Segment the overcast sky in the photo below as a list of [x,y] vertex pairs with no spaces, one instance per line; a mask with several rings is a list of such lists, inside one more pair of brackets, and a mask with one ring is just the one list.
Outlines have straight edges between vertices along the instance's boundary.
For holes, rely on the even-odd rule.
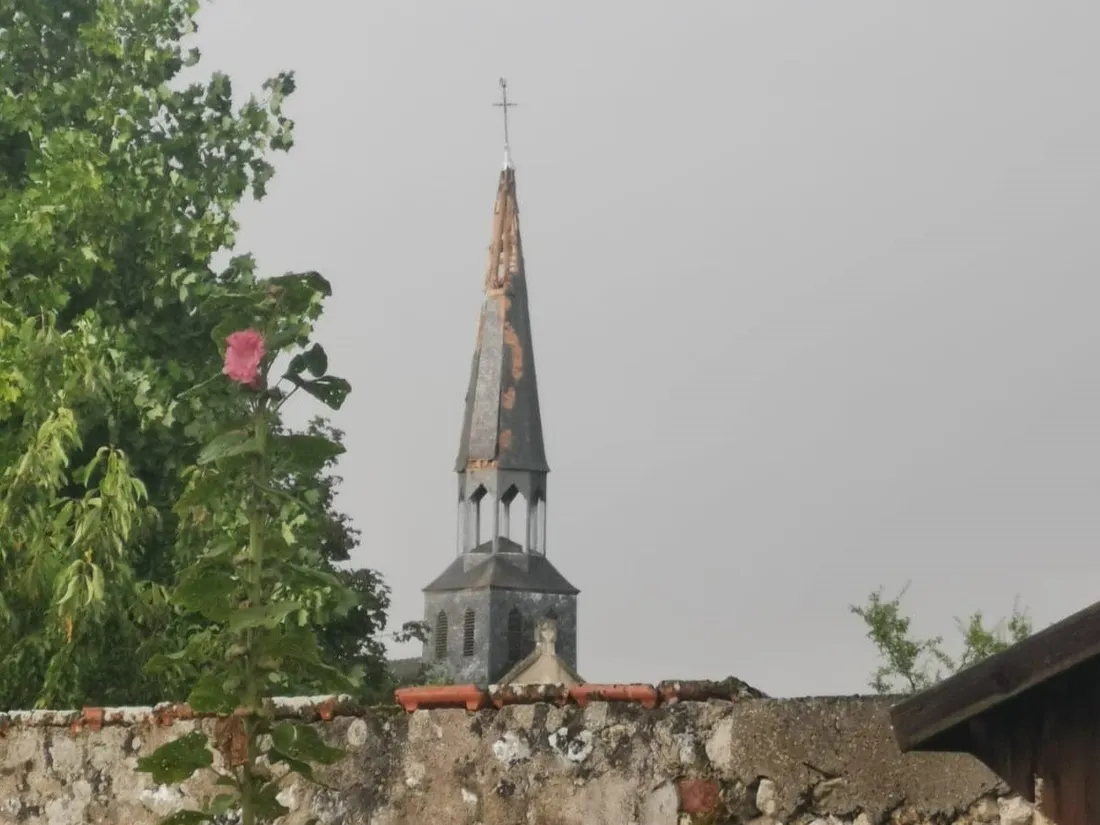
[[432,0],[219,1],[199,17],[205,68],[228,70],[243,94],[280,69],[295,68],[300,87],[289,103],[298,145],[281,159],[269,199],[244,211],[241,247],[254,250],[265,274],[314,267],[331,278],[336,292],[320,332],[335,371],[350,378],[355,391],[335,422],[348,432],[341,503],[364,534],[357,562],[380,569],[393,589],[393,624],[422,615],[421,589],[455,554],[454,462],[479,306],[502,143],[497,78],[504,74],[517,107],[510,119],[549,464],[548,555],[581,592],[578,667],[589,682],[737,676],[774,695],[862,692],[874,654],[849,606],[881,585],[891,594],[911,581],[906,601],[922,634],[953,633],[953,618],[979,608],[1001,617],[1018,597],[1044,626],[1100,598],[1100,323],[1100,96],[1100,7],[1094,0],[812,3]]

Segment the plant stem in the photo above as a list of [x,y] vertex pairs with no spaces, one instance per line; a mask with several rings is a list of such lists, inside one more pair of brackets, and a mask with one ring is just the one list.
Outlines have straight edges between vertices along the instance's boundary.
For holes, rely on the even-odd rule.
[[296,386],[280,400],[274,409],[274,412],[279,412],[283,405],[292,398],[295,393],[300,389]]
[[[251,491],[248,514],[249,528],[249,566],[248,599],[250,606],[258,607],[263,599],[262,569],[264,552],[263,514],[260,504],[262,499],[259,489],[266,481],[267,468],[266,455],[269,426],[265,398],[261,398],[257,404],[255,415],[255,435],[257,446],[256,483]],[[256,781],[255,766],[258,755],[256,744],[256,717],[262,710],[262,686],[257,683],[253,656],[254,631],[250,629],[245,632],[246,662],[246,693],[247,701],[244,728],[247,751],[245,763],[242,767],[241,802],[242,825],[255,825],[254,795],[257,789],[254,785]]]

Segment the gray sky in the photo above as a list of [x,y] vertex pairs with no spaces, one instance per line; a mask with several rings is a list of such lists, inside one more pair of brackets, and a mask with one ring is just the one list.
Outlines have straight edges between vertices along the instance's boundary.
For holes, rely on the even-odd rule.
[[372,2],[221,0],[199,17],[206,68],[228,70],[243,93],[283,67],[297,70],[300,89],[289,102],[298,137],[263,205],[245,210],[241,246],[254,250],[265,273],[316,267],[336,288],[320,339],[356,390],[335,421],[349,433],[342,503],[364,533],[359,562],[381,569],[393,590],[393,623],[421,616],[421,588],[454,557],[453,471],[502,147],[496,78],[506,74],[517,107],[511,121],[550,477],[548,547],[555,565],[580,588],[580,671],[590,682],[738,676],[775,695],[863,691],[874,654],[849,606],[882,584],[891,592],[912,581],[907,600],[921,633],[952,633],[954,617],[978,608],[1003,616],[1018,596],[1042,626],[1095,601],[1100,516],[1098,209],[1100,205],[1100,7],[1094,2],[705,2],[376,0]]

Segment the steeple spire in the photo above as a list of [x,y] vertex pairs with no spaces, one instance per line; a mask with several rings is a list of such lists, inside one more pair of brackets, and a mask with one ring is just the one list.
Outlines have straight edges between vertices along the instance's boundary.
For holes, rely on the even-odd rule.
[[[500,172],[494,209],[482,306],[455,469],[459,476],[459,495],[464,524],[459,537],[460,553],[478,547],[486,527],[494,554],[506,547],[526,553],[546,554],[546,476],[549,471],[543,440],[514,167],[508,165]],[[513,501],[526,509],[526,535],[512,537],[508,531]]]
[[455,470],[460,473],[479,468],[523,471],[545,474],[549,469],[546,459],[538,394],[514,168],[501,169],[495,203],[484,288],[485,292],[466,402],[465,416]]

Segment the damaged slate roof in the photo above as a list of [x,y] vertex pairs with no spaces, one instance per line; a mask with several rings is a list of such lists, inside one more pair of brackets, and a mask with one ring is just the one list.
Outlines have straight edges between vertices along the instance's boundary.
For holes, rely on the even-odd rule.
[[455,469],[463,473],[468,467],[490,465],[502,470],[519,470],[545,473],[549,471],[544,443],[537,384],[525,269],[520,232],[515,172],[509,163],[501,172],[495,204],[485,285],[485,296],[478,327],[476,349],[473,357],[462,430]]

